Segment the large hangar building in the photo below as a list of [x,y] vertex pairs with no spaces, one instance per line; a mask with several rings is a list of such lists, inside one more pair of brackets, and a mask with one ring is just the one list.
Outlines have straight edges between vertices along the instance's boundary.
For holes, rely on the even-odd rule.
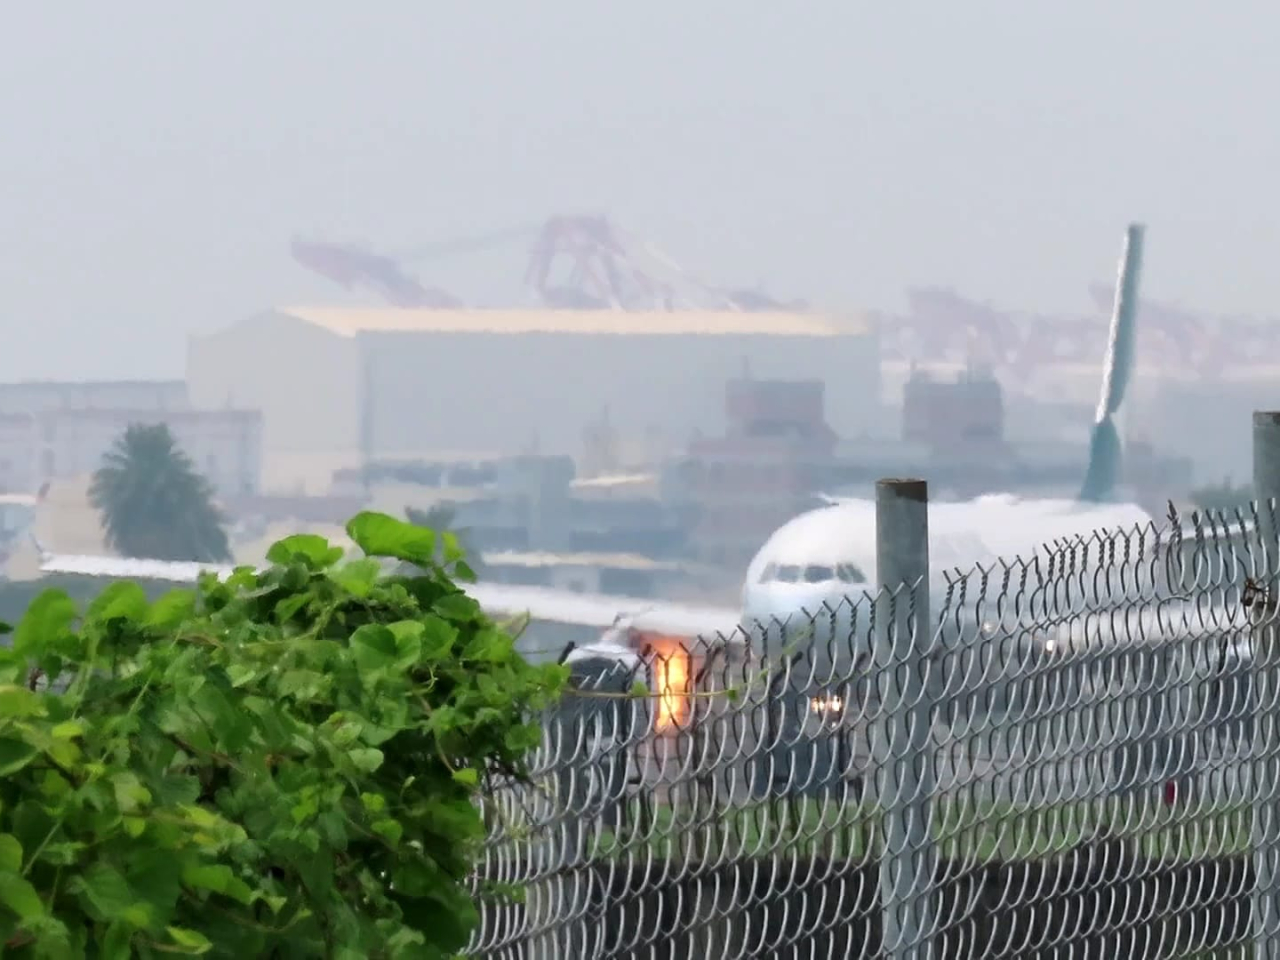
[[681,447],[698,432],[715,436],[724,430],[725,381],[742,377],[824,381],[828,424],[840,435],[851,438],[871,429],[881,411],[879,353],[874,330],[865,317],[798,312],[521,310],[364,308],[291,308],[274,310],[188,342],[188,381],[193,403],[207,407],[233,406],[262,410],[265,483],[324,490],[332,468],[360,464],[364,459],[478,457],[526,451],[581,456],[585,429],[605,412],[618,437],[660,433]]

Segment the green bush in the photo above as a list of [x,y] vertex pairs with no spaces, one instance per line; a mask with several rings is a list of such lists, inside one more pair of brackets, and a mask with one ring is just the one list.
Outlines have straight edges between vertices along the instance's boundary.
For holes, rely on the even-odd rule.
[[[20,620],[37,596],[51,588],[61,589],[78,605],[86,604],[95,598],[103,589],[103,580],[99,577],[77,574],[50,574],[31,580],[0,581],[0,621],[11,623]],[[141,586],[149,600],[154,600],[173,589],[174,585],[172,581],[142,580],[133,581]]]
[[[435,563],[435,534],[384,515],[363,512],[346,529],[367,557],[340,564],[341,551],[315,535],[294,536],[274,545],[266,571],[240,570],[224,583],[207,577],[193,590],[174,590],[152,603],[136,583],[113,583],[80,614],[64,591],[47,590],[32,603],[0,657],[0,939],[7,957],[116,957],[184,954],[250,957],[444,957],[461,950],[477,918],[467,880],[485,833],[476,796],[492,775],[517,775],[541,731],[529,719],[557,696],[566,676],[563,667],[532,667],[515,652],[513,636],[489,620],[452,580],[470,577],[454,538],[444,533],[445,564]],[[377,557],[421,564],[408,575],[387,575]]]

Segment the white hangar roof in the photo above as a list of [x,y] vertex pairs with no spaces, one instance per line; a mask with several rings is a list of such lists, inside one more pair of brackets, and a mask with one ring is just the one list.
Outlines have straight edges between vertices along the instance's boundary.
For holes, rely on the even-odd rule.
[[289,307],[273,311],[278,315],[298,320],[347,338],[362,333],[478,333],[511,335],[530,334],[577,334],[643,336],[726,336],[833,337],[866,335],[871,328],[867,319],[861,315],[841,316],[793,312],[682,311],[660,312],[486,309],[436,310],[432,309]]

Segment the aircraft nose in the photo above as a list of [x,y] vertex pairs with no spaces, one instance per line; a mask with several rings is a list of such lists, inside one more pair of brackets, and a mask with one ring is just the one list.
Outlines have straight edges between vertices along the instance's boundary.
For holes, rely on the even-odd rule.
[[842,584],[838,586],[805,586],[777,585],[761,586],[750,592],[745,599],[743,613],[744,627],[771,629],[781,625],[787,634],[806,628],[820,631],[828,627],[833,615],[847,620],[855,604],[862,598],[863,588],[855,585]]

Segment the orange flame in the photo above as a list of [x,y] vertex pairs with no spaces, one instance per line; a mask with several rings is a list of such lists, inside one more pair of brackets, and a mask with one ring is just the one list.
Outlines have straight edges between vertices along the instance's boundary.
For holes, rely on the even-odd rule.
[[655,675],[659,696],[656,728],[660,732],[677,727],[686,721],[689,709],[688,689],[689,679],[689,654],[681,643],[665,638],[653,642]]

